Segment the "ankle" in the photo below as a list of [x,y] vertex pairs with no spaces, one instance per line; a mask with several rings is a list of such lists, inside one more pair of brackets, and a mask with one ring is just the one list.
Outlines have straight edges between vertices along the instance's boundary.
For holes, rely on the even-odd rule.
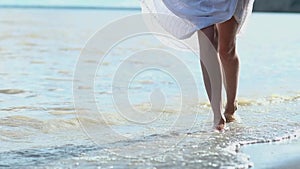
[[237,102],[236,101],[233,103],[227,103],[226,107],[225,108],[225,114],[228,113],[232,113],[233,114],[237,109]]

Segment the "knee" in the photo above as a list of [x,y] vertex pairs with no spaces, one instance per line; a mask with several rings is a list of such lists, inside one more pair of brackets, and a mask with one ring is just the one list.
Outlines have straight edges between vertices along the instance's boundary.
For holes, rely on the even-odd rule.
[[236,49],[235,45],[228,45],[224,46],[220,45],[218,50],[219,54],[221,60],[228,61],[236,60],[238,59],[237,56]]
[[211,44],[215,47],[216,51],[218,47],[218,33],[217,29],[215,25],[214,25],[201,29],[198,33],[199,43],[201,43],[200,41],[204,39],[205,40],[209,39],[210,44]]

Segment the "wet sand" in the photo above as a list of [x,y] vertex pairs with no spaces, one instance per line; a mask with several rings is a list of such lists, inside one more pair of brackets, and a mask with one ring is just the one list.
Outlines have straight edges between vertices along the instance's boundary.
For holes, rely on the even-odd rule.
[[250,156],[250,161],[253,162],[253,169],[258,169],[262,168],[267,169],[286,169],[299,168],[300,166],[300,140],[299,138],[297,139],[289,140],[281,142],[269,143],[260,144],[248,145],[241,148],[241,152],[242,152]]
[[[85,10],[4,9],[0,11],[1,30],[0,41],[0,81],[2,85],[0,89],[0,167],[21,168],[178,168],[247,168],[249,163],[247,156],[251,156],[250,160],[254,163],[254,168],[276,167],[281,168],[298,158],[296,149],[300,145],[289,142],[281,149],[283,143],[261,144],[292,133],[300,128],[300,100],[299,77],[299,59],[300,53],[298,49],[299,36],[295,36],[298,31],[298,15],[253,14],[253,24],[249,23],[249,29],[240,41],[239,49],[241,56],[241,77],[238,114],[241,118],[241,123],[231,125],[230,129],[224,133],[211,132],[210,110],[201,76],[198,57],[193,57],[180,52],[178,56],[191,70],[195,75],[199,90],[199,104],[192,106],[178,118],[181,104],[180,86],[172,77],[160,72],[144,72],[132,81],[129,92],[133,99],[129,100],[133,107],[142,112],[150,110],[151,103],[149,97],[154,89],[160,89],[166,96],[166,108],[156,121],[146,125],[132,122],[121,116],[113,101],[111,85],[118,68],[125,59],[138,51],[156,48],[166,51],[152,36],[138,36],[119,45],[104,60],[95,78],[95,98],[106,122],[96,120],[99,114],[93,115],[81,109],[74,111],[73,97],[80,95],[73,92],[73,74],[81,50],[90,36],[104,26],[117,18],[136,13],[135,11]],[[241,142],[257,144],[242,147],[246,154],[236,152],[236,144]],[[88,136],[84,127],[80,125],[79,120],[89,128],[92,134],[95,130],[101,134],[94,138]],[[138,60],[130,60],[130,66],[135,67],[143,64]],[[77,87],[82,92],[92,88],[84,84]],[[98,61],[92,60],[83,60],[86,64],[94,65]],[[120,134],[131,138],[121,141],[117,139]],[[281,25],[291,25],[284,34],[277,33],[288,28]],[[282,149],[277,156],[271,151]],[[193,134],[187,135],[190,129],[196,130]],[[77,118],[79,114],[84,114],[84,118]],[[94,141],[103,141],[96,146]],[[146,158],[154,154],[156,158]],[[157,115],[156,111],[149,115]]]

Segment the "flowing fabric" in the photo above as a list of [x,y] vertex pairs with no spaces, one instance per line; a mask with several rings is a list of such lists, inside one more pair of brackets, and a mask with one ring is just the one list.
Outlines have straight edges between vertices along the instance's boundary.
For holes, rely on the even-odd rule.
[[142,10],[143,13],[161,14],[167,15],[170,17],[165,17],[159,21],[161,26],[168,32],[174,36],[179,39],[186,39],[192,36],[196,31],[214,24],[221,23],[226,21],[233,17],[235,18],[239,25],[238,29],[238,33],[240,33],[252,11],[254,0],[141,0]]
[[[166,31],[182,41],[173,42],[165,38],[161,38],[158,34],[157,36],[160,41],[170,47],[174,47],[187,50],[189,49],[200,54],[200,60],[207,73],[203,75],[205,83],[209,85],[207,92],[210,97],[210,101],[214,116],[214,128],[218,130],[223,130],[225,126],[224,121],[225,117],[222,113],[222,68],[218,54],[214,46],[206,37],[203,33],[199,32],[199,40],[196,35],[195,32],[206,27],[216,24],[224,22],[234,17],[238,24],[238,32],[239,34],[251,12],[254,0],[142,0],[142,8],[143,12],[152,14],[152,20],[145,16],[146,20],[145,20],[150,29],[155,30],[155,28],[161,26]],[[155,33],[158,31],[152,31]]]

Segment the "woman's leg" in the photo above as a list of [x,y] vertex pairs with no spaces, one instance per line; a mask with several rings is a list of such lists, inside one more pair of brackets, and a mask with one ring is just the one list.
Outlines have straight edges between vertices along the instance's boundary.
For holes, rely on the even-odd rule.
[[219,130],[223,130],[225,126],[225,119],[222,114],[221,109],[222,111],[222,77],[220,61],[216,50],[217,44],[216,38],[217,32],[215,25],[213,25],[198,31],[198,37],[200,48],[200,59],[203,76],[206,90],[209,98],[214,115],[214,122],[215,128]]
[[226,93],[227,98],[227,102],[224,114],[225,114],[226,120],[228,122],[234,121],[233,115],[236,109],[236,99],[238,83],[239,69],[239,59],[236,50],[236,36],[237,32],[238,24],[234,18],[233,16],[231,19],[223,23],[218,24],[217,27],[219,35],[219,48],[218,50],[222,65],[224,72],[225,78],[224,76]]

